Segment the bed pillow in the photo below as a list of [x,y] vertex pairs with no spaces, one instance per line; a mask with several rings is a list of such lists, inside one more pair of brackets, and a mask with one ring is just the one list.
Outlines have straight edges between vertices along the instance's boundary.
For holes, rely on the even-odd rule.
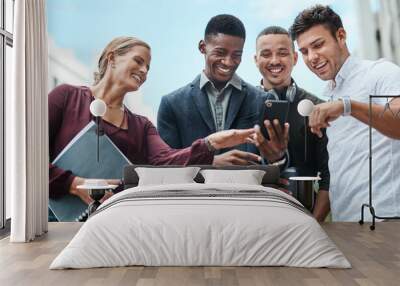
[[257,185],[261,185],[263,178],[265,174],[265,171],[259,170],[225,170],[210,169],[206,170],[203,170],[199,173],[204,177],[205,183],[233,183],[238,184]]
[[[189,167],[199,167],[203,170],[212,169],[235,170],[261,170],[266,172],[263,178],[262,185],[271,187],[275,187],[278,183],[280,175],[280,170],[278,166],[266,165],[260,165],[238,166],[227,166],[219,167],[208,165],[193,165]],[[139,167],[154,168],[177,168],[183,166],[173,165],[164,165],[160,166],[148,165],[128,165],[124,167],[123,176],[124,185],[124,189],[126,189],[138,186],[139,179],[138,175],[134,169]],[[194,180],[197,183],[204,183],[204,178],[199,172]]]
[[195,183],[194,179],[201,168],[197,167],[189,167],[167,168],[156,168],[136,167],[135,170],[139,177],[138,185],[141,186],[157,185],[174,184]]

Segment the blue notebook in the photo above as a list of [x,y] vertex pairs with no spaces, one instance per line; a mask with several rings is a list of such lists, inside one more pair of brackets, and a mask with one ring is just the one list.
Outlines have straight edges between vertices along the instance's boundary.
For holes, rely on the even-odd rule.
[[[131,164],[127,158],[109,138],[106,134],[100,136],[99,143],[99,148],[100,152],[99,161],[97,161],[97,145],[96,124],[92,121],[77,134],[59,154],[52,163],[58,167],[63,169],[72,171],[72,173],[80,177],[89,178],[112,179],[121,179],[123,175],[123,169],[125,165]],[[60,198],[56,199],[49,199],[49,207],[54,214],[58,221],[76,221],[82,213],[83,215],[88,207],[79,197],[68,194]]]

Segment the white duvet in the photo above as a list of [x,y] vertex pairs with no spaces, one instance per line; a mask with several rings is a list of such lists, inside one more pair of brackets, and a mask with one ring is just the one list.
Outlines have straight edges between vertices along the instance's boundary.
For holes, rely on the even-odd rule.
[[106,267],[135,265],[156,266],[283,266],[349,268],[350,264],[341,252],[329,238],[314,218],[293,198],[280,191],[260,186],[231,184],[194,184],[135,187],[113,196],[100,206],[98,210],[81,228],[72,240],[50,265],[50,269]]

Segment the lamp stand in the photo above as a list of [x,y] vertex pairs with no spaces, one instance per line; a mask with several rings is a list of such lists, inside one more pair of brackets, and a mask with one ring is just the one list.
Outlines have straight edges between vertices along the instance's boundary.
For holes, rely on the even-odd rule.
[[373,205],[372,196],[372,98],[387,98],[385,99],[393,98],[400,98],[400,95],[370,95],[369,98],[369,203],[362,204],[361,209],[361,218],[359,222],[360,225],[363,225],[364,221],[364,208],[368,208],[372,216],[372,225],[370,225],[370,230],[375,230],[375,220],[378,219],[390,220],[395,219],[400,219],[400,217],[396,216],[392,217],[385,217],[376,215],[375,209]]

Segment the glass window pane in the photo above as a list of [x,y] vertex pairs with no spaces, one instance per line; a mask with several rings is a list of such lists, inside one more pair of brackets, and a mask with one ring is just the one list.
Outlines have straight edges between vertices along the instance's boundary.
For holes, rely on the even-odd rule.
[[2,5],[2,0],[0,0],[0,28],[4,28],[2,26],[2,15],[3,15],[2,11],[2,7],[1,3]]
[[14,11],[14,0],[5,0],[5,13],[6,27],[5,27],[7,31],[13,33],[13,29]]
[[[11,85],[12,65],[12,49],[10,46],[6,45],[6,57],[5,64],[6,62],[5,75],[5,98],[9,98],[11,95]],[[6,188],[5,198],[6,200],[6,219],[10,218],[11,216],[11,194],[9,190],[6,190],[10,188]]]

